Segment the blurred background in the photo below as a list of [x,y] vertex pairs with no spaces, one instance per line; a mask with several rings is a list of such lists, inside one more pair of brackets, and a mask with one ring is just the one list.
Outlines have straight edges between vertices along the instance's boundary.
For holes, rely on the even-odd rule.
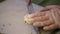
[[60,5],[60,0],[32,0],[32,2],[37,4],[41,6],[53,5]]
[[[53,5],[60,5],[60,0],[32,0],[32,2],[41,6]],[[0,3],[4,2],[6,0],[0,0]]]

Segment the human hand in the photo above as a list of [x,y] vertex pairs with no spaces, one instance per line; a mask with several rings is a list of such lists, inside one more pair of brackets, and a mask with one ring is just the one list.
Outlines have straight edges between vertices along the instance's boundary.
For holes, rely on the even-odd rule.
[[37,27],[43,27],[44,30],[52,30],[58,28],[60,28],[60,22],[59,24],[60,20],[59,22],[60,18],[60,7],[58,6],[53,5],[45,7],[45,9],[44,9],[40,12],[34,13],[27,16],[29,16],[29,20],[31,24]]

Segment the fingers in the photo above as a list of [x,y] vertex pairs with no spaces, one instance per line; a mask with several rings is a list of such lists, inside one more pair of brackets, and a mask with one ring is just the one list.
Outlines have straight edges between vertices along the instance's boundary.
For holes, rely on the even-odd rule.
[[31,18],[43,16],[47,13],[43,12],[36,12],[38,13],[34,13],[29,15]]
[[43,26],[43,23],[41,22],[37,22],[32,24],[34,25],[32,26],[41,27]]
[[49,17],[47,16],[42,16],[40,17],[31,18],[28,20],[32,23],[39,22],[43,22],[49,20]]
[[45,16],[45,12],[37,12],[39,13],[35,13],[28,15],[30,23],[35,23],[33,22],[40,21],[47,20],[48,18],[49,17]]
[[53,24],[54,24],[54,22],[52,18],[50,16],[50,18],[46,16],[44,16],[40,18],[37,18],[31,21],[34,21],[33,25],[39,27],[47,26]]
[[53,30],[59,27],[55,24],[53,24],[48,26],[43,27],[44,30]]
[[29,16],[29,20],[34,21],[36,21],[48,19],[48,15],[45,14],[45,12],[37,12],[39,13],[34,13],[27,16]]
[[53,24],[53,22],[49,20],[45,20],[47,21],[37,22],[33,23],[34,26],[40,27],[47,26]]
[[36,17],[31,19],[31,21],[36,22],[40,21],[38,22],[43,21],[44,21],[49,19],[50,18],[46,16],[42,16],[40,17]]

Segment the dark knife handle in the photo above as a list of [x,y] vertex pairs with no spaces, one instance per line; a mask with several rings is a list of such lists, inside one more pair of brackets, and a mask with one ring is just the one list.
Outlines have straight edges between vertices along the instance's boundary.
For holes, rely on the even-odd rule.
[[26,0],[27,6],[29,6],[32,2],[32,0]]

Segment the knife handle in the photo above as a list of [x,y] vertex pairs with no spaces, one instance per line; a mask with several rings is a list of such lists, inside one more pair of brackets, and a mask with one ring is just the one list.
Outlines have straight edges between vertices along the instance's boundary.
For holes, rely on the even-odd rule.
[[32,0],[25,0],[28,6],[32,3]]

